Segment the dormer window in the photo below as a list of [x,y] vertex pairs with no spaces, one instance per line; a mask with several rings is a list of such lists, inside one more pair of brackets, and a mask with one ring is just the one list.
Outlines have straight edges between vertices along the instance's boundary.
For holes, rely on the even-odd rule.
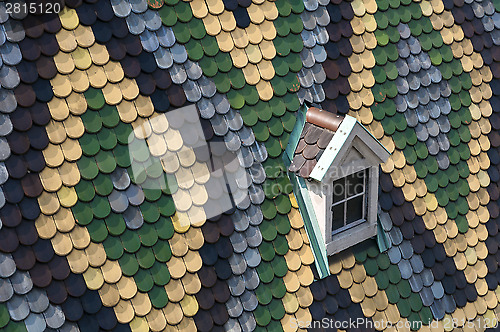
[[344,231],[361,223],[367,221],[367,190],[368,170],[364,170],[352,174],[346,177],[335,180],[332,185],[332,191],[333,191],[331,208],[332,216],[331,228],[332,236],[340,232]]
[[318,270],[322,269],[328,273],[328,257],[369,238],[377,235],[377,217],[379,165],[387,160],[390,154],[356,119],[350,116],[343,117],[312,107],[299,113],[296,126],[292,132],[284,158],[289,170],[289,175],[314,253],[319,264],[324,263]]

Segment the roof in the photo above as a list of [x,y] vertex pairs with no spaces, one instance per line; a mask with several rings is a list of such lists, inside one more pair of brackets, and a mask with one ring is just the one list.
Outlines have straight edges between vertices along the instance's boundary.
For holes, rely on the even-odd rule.
[[[296,323],[331,318],[340,321],[365,317],[369,321],[424,322],[423,330],[429,330],[429,319],[438,320],[436,331],[453,330],[444,321],[499,317],[498,297],[499,153],[500,6],[496,0],[422,0],[285,1],[65,0],[64,12],[42,16],[6,12],[5,2],[0,2],[0,206],[0,329],[7,331],[93,331],[296,330]],[[379,220],[393,247],[380,254],[375,240],[368,240],[330,259],[331,276],[318,281],[313,256],[281,156],[297,120],[297,110],[305,103],[315,103],[336,114],[354,116],[392,155],[381,167]],[[221,142],[236,155],[246,174],[238,178],[239,189],[249,196],[217,218],[204,218],[203,206],[210,190],[210,177],[158,190],[142,189],[162,174],[189,180],[191,141],[163,122],[166,149],[173,157],[162,168],[148,167],[149,156],[141,150],[128,154],[128,135],[155,116],[195,103],[206,139]],[[142,163],[147,171],[137,178],[128,173],[131,161]],[[177,194],[185,204],[178,208],[173,199]]]
[[295,149],[288,170],[304,178],[322,181],[325,175],[329,170],[336,174],[339,166],[345,166],[345,158],[349,158],[350,149],[356,149],[354,159],[364,159],[363,163],[355,166],[362,167],[376,166],[387,161],[390,153],[372,134],[353,117],[348,115],[343,117],[315,107],[307,108],[305,122],[297,121],[294,131],[300,132],[299,140],[293,139],[295,135],[293,131],[287,149]]
[[306,121],[300,134],[300,138],[294,152],[294,156],[288,169],[291,172],[298,173],[301,177],[308,178],[314,168],[328,145],[343,119],[342,117],[314,107],[310,107],[306,113]]

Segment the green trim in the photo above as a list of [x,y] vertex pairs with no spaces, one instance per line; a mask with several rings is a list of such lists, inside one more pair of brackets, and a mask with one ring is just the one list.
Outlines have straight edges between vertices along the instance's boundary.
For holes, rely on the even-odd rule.
[[315,260],[314,260],[320,279],[322,279],[330,275],[329,266],[326,248],[322,234],[319,228],[319,226],[309,194],[306,186],[305,179],[299,177],[292,173],[289,173],[290,180],[293,186],[293,190],[299,207],[299,211],[303,219],[306,231]]
[[307,107],[305,105],[300,109],[298,110],[297,115],[297,119],[294,126],[293,130],[290,134],[289,139],[287,146],[283,155],[283,159],[287,168],[288,168],[292,160],[302,132],[303,128],[305,124],[306,118]]
[[376,239],[379,249],[381,253],[386,251],[387,250],[391,247],[391,243],[387,237],[387,236],[382,227],[380,220],[377,215],[377,235]]

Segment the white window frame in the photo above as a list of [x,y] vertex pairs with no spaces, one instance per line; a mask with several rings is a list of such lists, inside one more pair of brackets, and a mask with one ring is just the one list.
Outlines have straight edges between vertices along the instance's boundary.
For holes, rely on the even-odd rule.
[[[330,229],[332,237],[336,235],[360,224],[368,220],[368,208],[369,184],[368,186],[369,178],[369,173],[370,173],[368,169],[364,169],[364,170],[352,173],[352,174],[363,173],[363,188],[362,192],[344,198],[330,205],[330,212],[333,220],[333,209],[335,206],[344,205],[344,209],[343,210],[344,214],[343,218],[344,226],[341,227],[335,230]],[[348,207],[348,202],[359,197],[363,197],[362,204],[362,214],[361,218],[352,222],[347,225]],[[332,181],[332,186],[335,181],[341,180],[340,179],[344,180],[344,186],[347,175],[338,179]]]
[[324,182],[322,186],[323,190],[323,196],[325,199],[325,217],[326,222],[323,234],[325,238],[325,243],[327,251],[327,255],[332,255],[337,253],[367,239],[377,234],[377,213],[378,189],[379,165],[370,167],[362,167],[355,169],[348,173],[344,173],[333,178],[327,180],[332,182],[362,170],[367,170],[367,186],[365,187],[366,197],[366,216],[365,221],[353,222],[356,224],[344,226],[336,232],[332,232],[332,224],[333,214],[331,210],[333,199],[333,195],[332,186]]

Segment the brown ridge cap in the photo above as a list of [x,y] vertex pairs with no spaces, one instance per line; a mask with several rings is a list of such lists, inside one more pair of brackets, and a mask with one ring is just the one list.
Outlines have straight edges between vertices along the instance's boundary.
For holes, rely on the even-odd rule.
[[328,129],[335,132],[337,130],[344,118],[343,117],[315,107],[312,107],[307,110],[306,117],[307,122],[311,123],[323,128]]

